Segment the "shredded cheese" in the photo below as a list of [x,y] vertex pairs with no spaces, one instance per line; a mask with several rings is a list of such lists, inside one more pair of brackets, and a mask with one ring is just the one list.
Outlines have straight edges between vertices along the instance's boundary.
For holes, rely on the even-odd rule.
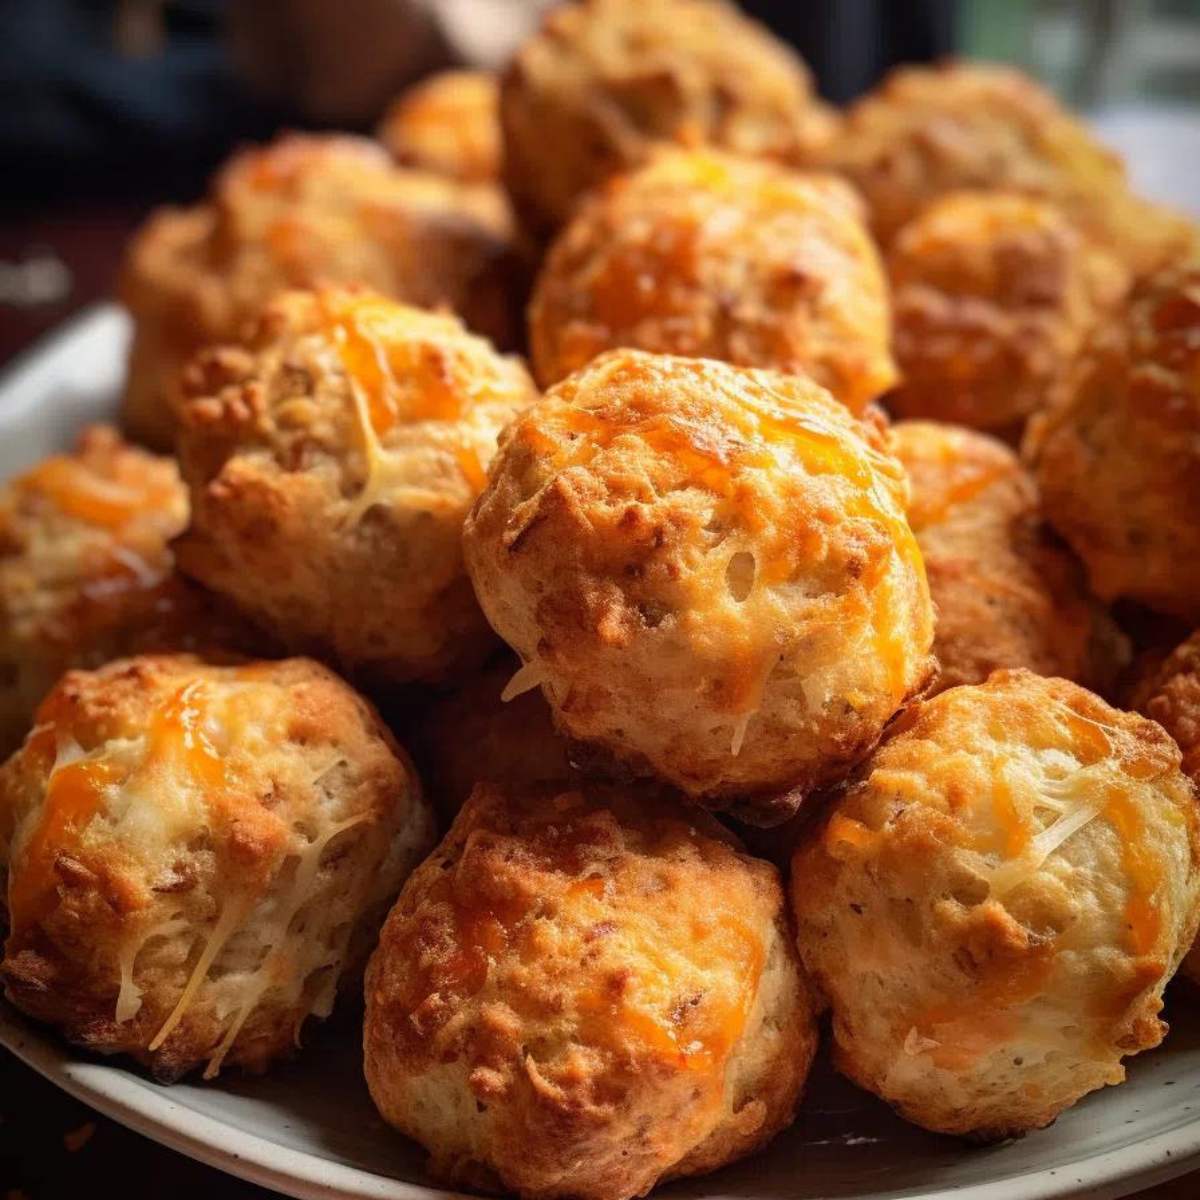
[[991,874],[990,883],[994,894],[1001,895],[1010,892],[1037,872],[1062,845],[1099,815],[1100,806],[1088,801],[1068,812],[1031,838],[1029,844],[1019,856],[1002,864]]
[[380,443],[371,420],[364,394],[357,382],[351,380],[351,391],[354,407],[354,413],[361,437],[363,454],[366,464],[366,478],[362,488],[350,507],[345,519],[347,524],[357,524],[368,509],[378,503],[386,485],[385,481],[387,456]]
[[[271,949],[257,972],[255,982],[232,1018],[224,1036],[210,1058],[203,1075],[206,1081],[217,1076],[225,1059],[245,1024],[268,991],[283,980],[288,983],[288,1000],[293,1002],[310,971],[304,964],[306,946],[301,938],[289,937],[288,932],[293,920],[306,900],[311,899],[312,887],[320,867],[321,858],[327,846],[339,834],[366,821],[369,814],[361,813],[336,825],[304,848],[289,891],[278,907],[276,918],[264,936],[264,943]],[[289,951],[295,952],[289,961]],[[298,1027],[294,1036],[300,1036]]]
[[545,664],[536,658],[523,664],[514,674],[501,693],[501,701],[506,703],[529,691],[533,690],[549,680],[549,674]]
[[186,984],[180,999],[166,1021],[148,1047],[149,1052],[156,1052],[180,1024],[216,958],[241,922],[247,907],[245,898],[236,898],[225,905],[205,944],[202,952]]
[[749,709],[738,717],[734,724],[731,742],[731,757],[737,757],[742,747],[749,722],[755,714],[758,709]]
[[120,985],[114,1015],[117,1022],[123,1024],[134,1019],[141,1010],[143,992],[135,979],[135,967],[138,958],[148,944],[157,939],[170,937],[186,929],[188,924],[186,918],[176,916],[151,928],[139,939],[132,939],[122,950],[119,961]]

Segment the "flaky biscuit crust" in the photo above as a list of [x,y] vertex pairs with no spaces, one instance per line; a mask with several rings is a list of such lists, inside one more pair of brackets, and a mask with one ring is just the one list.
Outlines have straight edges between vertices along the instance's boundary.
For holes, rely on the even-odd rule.
[[887,285],[875,246],[861,221],[858,198],[839,180],[702,149],[660,151],[643,168],[613,180],[584,203],[553,245],[539,275],[530,308],[530,349],[535,373],[543,386],[554,384],[608,348],[631,347],[810,375],[857,413],[898,379],[889,348],[891,334]]
[[187,521],[187,497],[174,462],[124,443],[114,429],[98,426],[85,429],[71,452],[44,460],[0,487],[0,760],[17,747],[30,727],[36,707],[63,672],[72,667],[92,667],[134,652],[247,645],[248,639],[206,594],[176,571],[169,543]]
[[908,517],[921,549],[936,613],[934,651],[940,665],[936,689],[983,682],[998,668],[1026,668],[1040,675],[1064,677],[1103,694],[1109,695],[1129,657],[1129,644],[1110,615],[1089,593],[1080,564],[1043,523],[1037,486],[1009,447],[989,436],[956,426],[920,421],[902,421],[893,426],[894,452],[908,473],[912,490]]
[[208,1076],[226,1063],[258,1071],[292,1052],[306,1018],[328,1016],[341,976],[358,961],[401,883],[432,842],[432,821],[411,768],[372,708],[327,669],[305,659],[217,667],[184,655],[135,658],[65,676],[38,712],[39,725],[0,772],[0,862],[9,930],[0,967],[5,994],[21,1011],[58,1027],[68,1039],[94,1052],[127,1054],[167,1081],[205,1064]]
[[791,49],[729,4],[705,0],[586,0],[554,7],[545,17],[541,30],[519,49],[502,81],[500,110],[504,142],[504,178],[523,222],[538,236],[547,235],[566,220],[578,197],[614,173],[639,165],[659,142],[706,143],[746,156],[799,162],[830,137],[837,122],[830,111],[814,99],[807,69]]
[[1085,562],[1093,588],[1103,599],[1127,598],[1189,622],[1200,622],[1200,259],[1147,277],[1120,310],[1097,331],[1055,405],[1032,422],[1023,448],[1038,478],[1048,519]]
[[215,177],[207,200],[189,210],[159,210],[133,238],[121,282],[121,298],[134,316],[135,334],[121,420],[135,438],[167,450],[173,443],[179,371],[202,346],[231,339],[279,290],[329,283],[363,284],[407,303],[429,307],[444,305],[462,314],[470,326],[506,344],[515,336],[511,286],[517,264],[506,205],[493,188],[464,185],[450,179],[397,166],[376,142],[345,135],[289,135],[234,155]]
[[888,399],[888,407],[898,415],[951,421],[1003,434],[1019,432],[1026,418],[1047,404],[1070,369],[1094,326],[1120,301],[1128,286],[1128,273],[1118,261],[1085,239],[1053,205],[1015,193],[953,193],[937,200],[899,231],[887,259],[893,290],[896,356],[903,380]]
[[772,866],[740,854],[732,837],[711,819],[646,793],[588,785],[575,792],[478,787],[440,847],[411,879],[387,922],[367,974],[366,1073],[373,1097],[386,1119],[430,1149],[433,1172],[453,1185],[504,1189],[523,1196],[620,1200],[645,1193],[661,1179],[711,1170],[760,1146],[790,1121],[817,1042],[812,1009],[794,957],[778,878]]
[[904,516],[907,481],[888,453],[878,413],[860,421],[808,379],[699,360],[614,350],[563,382],[511,424],[463,535],[468,568],[491,624],[523,657],[523,685],[541,684],[561,729],[638,771],[651,771],[706,805],[738,807],[748,819],[770,824],[789,816],[806,793],[840,775],[874,744],[888,719],[929,678],[932,616],[920,555]]
[[483,660],[494,643],[462,566],[461,528],[505,423],[536,396],[521,362],[501,356],[453,317],[402,306],[370,292],[325,289],[282,294],[263,314],[241,344],[204,352],[185,376],[179,450],[193,505],[192,525],[176,544],[180,567],[238,605],[295,651],[313,653],[370,682],[440,678]]
[[912,708],[798,848],[793,860],[792,895],[802,957],[831,1004],[837,1063],[846,1074],[928,1129],[986,1139],[1006,1137],[1046,1125],[1088,1091],[1124,1080],[1123,1057],[1156,1046],[1167,1029],[1159,1017],[1163,989],[1194,937],[1200,910],[1200,825],[1195,788],[1179,770],[1179,749],[1155,723],[1118,711],[1066,681],[1001,670],[982,686],[954,688]]

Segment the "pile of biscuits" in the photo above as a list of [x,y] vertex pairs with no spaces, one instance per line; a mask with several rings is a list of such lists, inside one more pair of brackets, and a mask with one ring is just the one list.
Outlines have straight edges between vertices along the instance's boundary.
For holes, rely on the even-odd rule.
[[426,1147],[439,1181],[537,1199],[623,1200],[756,1151],[793,1121],[820,1036],[842,1072],[924,1128],[989,1141],[1038,1129],[1164,1038],[1163,997],[1200,924],[1200,242],[1190,222],[1135,195],[1118,161],[1036,84],[1007,68],[962,63],[900,69],[845,112],[822,104],[792,51],[720,0],[584,0],[552,9],[500,78],[459,71],[421,83],[388,113],[377,138],[293,134],[234,155],[196,206],[156,213],[133,240],[120,290],[136,327],[119,431],[95,427],[0,490],[0,754],[0,982],[9,1001],[87,1051],[130,1056],[161,1080],[271,1067],[299,1047],[305,1024],[364,998],[363,1066],[385,1120]]

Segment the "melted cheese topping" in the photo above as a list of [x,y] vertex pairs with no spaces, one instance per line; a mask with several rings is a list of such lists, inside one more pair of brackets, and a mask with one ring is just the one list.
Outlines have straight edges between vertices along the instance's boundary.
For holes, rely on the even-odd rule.
[[[599,244],[595,270],[583,281],[575,299],[587,301],[589,319],[610,330],[632,330],[645,319],[669,318],[676,309],[672,287],[699,282],[705,253],[719,261],[722,247],[734,248],[767,222],[819,213],[827,221],[831,198],[827,188],[813,186],[813,182],[764,164],[728,159],[694,150],[684,153],[669,153],[616,191],[610,219],[618,230],[615,237]],[[806,247],[813,261],[826,262],[833,254],[829,245],[809,234]],[[584,342],[599,330],[578,329]],[[610,339],[594,337],[596,350]],[[588,357],[572,355],[583,366]],[[625,205],[622,190],[633,199]]]
[[[292,923],[304,904],[312,895],[324,852],[336,836],[369,820],[368,814],[359,814],[334,826],[312,841],[301,851],[291,886],[278,904],[275,917],[263,934],[263,941],[270,951],[228,1025],[222,1040],[213,1053],[204,1073],[204,1079],[214,1079],[246,1022],[269,992],[283,992],[282,1003],[290,1008],[298,1003],[306,981],[320,967],[333,965],[340,956],[336,953],[331,957],[327,946],[301,929],[292,930]],[[309,1011],[317,1015],[328,1015],[318,1011],[323,1003],[319,997]],[[295,1032],[297,1039],[304,1020],[300,1017]]]
[[[688,480],[729,504],[742,528],[761,538],[769,532],[762,516],[760,491],[747,471],[794,471],[798,464],[807,475],[836,477],[850,485],[839,490],[838,503],[849,518],[874,526],[885,535],[861,577],[862,589],[849,589],[843,602],[845,620],[862,622],[869,631],[870,650],[884,667],[889,689],[898,697],[903,694],[909,659],[907,626],[892,615],[907,608],[895,593],[903,584],[891,569],[896,558],[923,587],[926,574],[923,557],[899,501],[887,487],[904,476],[901,466],[818,413],[801,411],[782,398],[778,404],[747,401],[725,410],[732,429],[704,414],[644,412],[634,403],[619,411],[562,406],[552,414],[557,429],[544,431],[533,418],[519,424],[518,435],[537,453],[549,455],[560,470],[586,465],[623,437],[637,438],[661,458],[676,464]],[[748,719],[758,708],[778,652],[773,642],[763,646],[755,642],[745,647],[745,669],[738,671],[728,691],[735,716],[730,746],[739,753]],[[801,523],[780,520],[767,545],[755,547],[755,584],[776,585],[792,579],[812,550],[807,530]]]
[[[1125,916],[1129,951],[1141,957],[1152,952],[1162,929],[1162,917],[1158,895],[1163,882],[1162,865],[1144,839],[1142,817],[1126,786],[1112,780],[1112,764],[1119,763],[1122,772],[1136,778],[1147,778],[1156,768],[1149,761],[1121,754],[1120,732],[1055,701],[1046,718],[1067,735],[1072,757],[1053,770],[1043,764],[1034,778],[1025,780],[1025,809],[1019,813],[1012,788],[999,775],[992,791],[993,814],[1002,833],[1001,863],[987,874],[994,894],[1001,897],[1027,881],[1071,838],[1097,818],[1110,824],[1119,841],[1126,893]],[[1057,815],[1045,828],[1037,828],[1033,808],[1048,808]]]
[[14,859],[9,874],[8,903],[13,938],[20,939],[57,906],[59,881],[58,865],[60,860],[79,854],[87,827],[105,808],[112,789],[123,779],[123,771],[115,764],[89,757],[54,767],[49,776],[38,822]]
[[[689,966],[713,981],[694,1006],[680,1004],[671,981],[677,979],[679,968],[661,944],[662,930],[640,921],[623,922],[603,878],[589,875],[564,886],[573,928],[588,929],[602,922],[616,923],[608,937],[624,941],[622,956],[643,966],[621,989],[602,987],[577,989],[572,996],[580,1041],[625,1054],[629,1043],[672,1066],[705,1074],[724,1059],[741,1037],[756,998],[767,954],[762,938],[716,898],[710,913],[692,919],[684,941]],[[526,946],[536,945],[535,924],[526,921],[532,903],[520,898],[487,910],[466,909],[450,897],[456,929],[456,954],[440,968],[439,978],[461,995],[475,995],[485,987],[494,960],[506,954],[522,955]],[[519,1010],[523,999],[518,992],[508,998]]]
[[117,531],[157,507],[170,505],[176,496],[170,484],[146,474],[134,479],[109,479],[97,473],[78,458],[62,455],[50,457],[13,482],[19,492],[36,494],[47,499],[64,515],[100,528]]
[[1014,959],[1005,971],[993,971],[974,984],[964,995],[921,1009],[909,1023],[904,1045],[927,1055],[934,1065],[944,1070],[959,1071],[970,1069],[977,1059],[1009,1039],[1017,1032],[1019,1021],[1012,1009],[1033,999],[1045,988],[1054,960],[1054,948],[1052,942],[1030,947],[1026,953]]
[[[307,1014],[328,1015],[349,935],[348,926],[322,933],[296,917],[317,896],[325,852],[336,837],[375,818],[367,811],[320,829],[307,841],[280,813],[247,797],[241,769],[224,754],[225,729],[254,723],[247,686],[259,678],[263,665],[228,670],[220,679],[188,679],[169,691],[140,728],[108,729],[101,748],[86,754],[75,739],[75,705],[68,691],[56,688],[40,709],[25,751],[42,761],[48,777],[42,800],[15,833],[8,891],[13,936],[27,936],[60,905],[67,885],[60,867],[69,858],[103,881],[106,898],[124,918],[115,966],[118,985],[113,1015],[119,1024],[135,1020],[144,1005],[138,967],[149,947],[165,939],[195,939],[186,960],[191,964],[173,1008],[147,1045],[151,1053],[164,1046],[198,1004],[215,1011],[224,1024],[205,1076],[215,1075],[247,1022],[265,1000],[287,1011],[298,1010],[296,1037]],[[255,848],[255,857],[212,885],[222,904],[213,922],[201,925],[154,888],[199,833],[218,846],[232,836]],[[245,949],[231,945],[243,933],[263,956],[244,969]],[[344,760],[338,756],[311,779],[312,789]],[[361,901],[376,883],[369,875],[355,881]]]
[[[405,459],[384,445],[392,431],[400,426],[429,421],[451,424],[462,420],[475,406],[492,402],[518,402],[522,397],[519,375],[507,372],[503,360],[495,364],[488,361],[489,348],[469,335],[455,318],[408,308],[376,295],[329,290],[318,294],[321,332],[334,343],[350,386],[355,419],[366,464],[366,481],[347,514],[348,523],[356,523],[369,508],[385,501],[399,480]],[[473,495],[486,485],[486,471],[476,448],[466,443],[453,449],[454,459]]]

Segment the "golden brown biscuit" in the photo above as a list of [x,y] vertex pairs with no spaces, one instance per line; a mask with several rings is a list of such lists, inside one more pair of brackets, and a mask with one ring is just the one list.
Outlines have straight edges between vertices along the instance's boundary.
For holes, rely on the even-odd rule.
[[495,182],[500,176],[502,153],[498,108],[499,87],[497,78],[489,72],[474,70],[445,70],[429,77],[405,91],[387,110],[377,132],[378,139],[401,164],[470,183]]
[[937,689],[984,682],[994,669],[1025,667],[1041,675],[1062,676],[1107,695],[1129,657],[1129,645],[1109,613],[1089,595],[1080,565],[1044,525],[1036,484],[1011,450],[999,441],[965,428],[912,420],[894,425],[894,453],[908,471],[912,492],[908,518],[922,552],[936,613],[934,651],[940,666]]
[[507,209],[493,188],[467,186],[435,175],[398,168],[377,143],[344,135],[294,135],[236,154],[216,176],[208,200],[190,210],[159,209],[137,233],[129,249],[121,284],[121,297],[134,316],[135,332],[122,420],[132,435],[158,448],[170,448],[174,437],[176,380],[184,364],[204,345],[229,340],[280,289],[328,283],[359,283],[411,304],[451,307],[477,330],[507,344],[515,334],[512,276],[515,261]]
[[1031,423],[1024,449],[1037,474],[1047,517],[1083,560],[1095,591],[1103,599],[1127,598],[1193,623],[1200,622],[1200,259],[1146,278],[1128,303],[1099,329],[1068,380],[1061,400]]
[[904,516],[907,488],[903,470],[889,455],[877,411],[860,421],[807,378],[635,351],[612,351],[564,381],[510,425],[463,536],[467,565],[488,620],[524,659],[521,686],[541,684],[561,729],[639,771],[650,771],[709,806],[737,806],[748,819],[767,824],[787,818],[808,792],[839,776],[871,747],[897,708],[925,684],[931,669],[932,614],[920,554]]
[[0,488],[0,761],[14,750],[29,729],[35,708],[61,674],[71,667],[93,667],[117,657],[143,651],[243,645],[247,638],[209,596],[176,572],[169,542],[187,523],[187,497],[174,462],[125,444],[113,429],[98,426],[85,429],[72,452],[48,458]]
[[506,652],[499,660],[455,690],[431,701],[414,733],[414,747],[430,799],[446,825],[454,818],[478,783],[488,782],[522,790],[534,785],[574,780],[578,777],[570,759],[568,741],[555,730],[550,710],[539,690],[531,689],[510,697],[505,690],[521,662]]
[[[1200,789],[1200,630],[1182,643],[1171,653],[1153,664],[1136,684],[1131,697],[1131,705],[1160,724],[1180,747],[1182,754],[1182,769]],[[1200,946],[1195,941],[1181,966],[1182,973],[1200,985]]]
[[557,382],[608,348],[629,347],[809,374],[857,413],[898,380],[889,349],[890,327],[887,285],[875,247],[860,218],[861,207],[850,189],[836,178],[803,174],[769,163],[741,159],[709,149],[661,151],[645,167],[613,180],[584,202],[552,247],[539,276],[530,307],[530,347],[535,373],[543,387]]
[[432,1170],[452,1186],[499,1188],[536,1199],[621,1200],[645,1194],[661,1179],[710,1171],[759,1147],[791,1121],[818,1037],[807,987],[798,970],[778,876],[773,867],[740,853],[735,839],[710,818],[647,794],[593,785],[569,792],[483,786],[475,791],[440,847],[413,875],[389,917],[368,970],[365,1061],[368,1084],[383,1117],[430,1150]]
[[1129,191],[1122,162],[1059,105],[1051,93],[1020,72],[1001,65],[949,61],[935,66],[896,68],[876,89],[851,106],[837,134],[816,157],[821,165],[845,173],[864,194],[877,237],[885,245],[934,198],[963,189],[1006,190],[1055,202],[1080,229],[1139,273],[1167,259],[1179,244],[1194,241],[1195,233],[1183,217],[1137,198]]
[[1087,1092],[1125,1079],[1121,1058],[1158,1045],[1167,1029],[1159,1017],[1162,992],[1195,934],[1200,912],[1200,837],[1196,791],[1179,769],[1179,750],[1155,723],[1116,710],[1069,682],[1001,670],[984,685],[951,689],[909,710],[793,857],[792,893],[802,957],[832,1006],[836,1062],[846,1075],[884,1098],[910,1120],[936,1131],[992,1139],[1043,1127]]
[[1196,631],[1162,661],[1156,663],[1134,687],[1131,697],[1132,706],[1160,724],[1171,735],[1182,751],[1182,768],[1200,787],[1200,631]]
[[500,428],[537,395],[520,360],[501,356],[452,316],[407,307],[370,292],[327,288],[283,294],[267,307],[242,344],[205,351],[184,375],[179,450],[193,505],[192,523],[176,545],[181,568],[228,598],[293,649],[325,657],[364,679],[389,682],[440,677],[483,659],[494,644],[462,565],[461,528],[468,509],[482,487]]
[[546,236],[567,219],[577,198],[612,174],[639,165],[659,142],[706,143],[748,156],[799,162],[831,136],[835,117],[814,98],[807,69],[791,49],[731,5],[712,0],[587,0],[555,6],[545,17],[542,28],[520,48],[502,81],[500,107],[504,144],[504,176],[521,218],[533,233]]
[[209,1078],[226,1063],[258,1071],[291,1052],[308,1016],[327,1017],[343,974],[365,950],[391,898],[432,841],[432,820],[411,768],[371,707],[327,669],[305,659],[219,667],[184,655],[136,658],[65,676],[40,708],[37,727],[0,772],[0,862],[7,870],[6,904],[9,927],[0,973],[8,999],[91,1051],[128,1054],[167,1081],[204,1064]]
[[1019,433],[1026,417],[1044,406],[1069,371],[1096,323],[1121,300],[1128,286],[1128,274],[1119,261],[1084,239],[1053,204],[1013,193],[953,193],[936,200],[899,232],[886,259],[893,289],[895,351],[903,380],[886,402],[897,415],[952,421],[1001,434]]

